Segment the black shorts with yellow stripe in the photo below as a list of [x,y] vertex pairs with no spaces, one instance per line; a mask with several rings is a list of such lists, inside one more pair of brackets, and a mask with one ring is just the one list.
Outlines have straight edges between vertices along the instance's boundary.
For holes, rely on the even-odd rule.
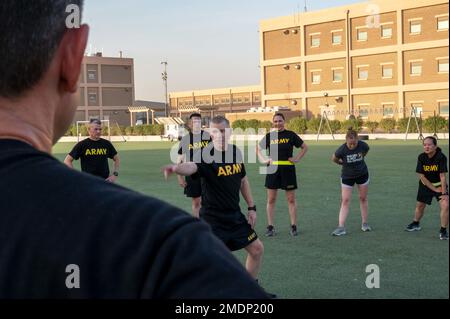
[[[417,201],[431,206],[433,198],[435,198],[439,202],[441,199],[442,194],[437,192],[435,192],[430,189],[421,182],[419,180],[419,184],[417,196]],[[440,184],[441,183],[434,183],[433,185],[439,188]],[[448,186],[447,188],[447,194],[448,192]]]
[[280,189],[288,191],[297,189],[298,188],[297,184],[297,180],[296,171],[295,165],[291,164],[292,165],[273,165],[268,168],[268,174],[266,175],[265,186],[268,189]]
[[256,232],[252,229],[244,215],[242,213],[238,213],[241,215],[238,220],[231,223],[227,222],[220,222],[219,220],[205,216],[200,215],[201,218],[207,222],[210,226],[214,234],[232,251],[236,251],[245,248],[258,238]]

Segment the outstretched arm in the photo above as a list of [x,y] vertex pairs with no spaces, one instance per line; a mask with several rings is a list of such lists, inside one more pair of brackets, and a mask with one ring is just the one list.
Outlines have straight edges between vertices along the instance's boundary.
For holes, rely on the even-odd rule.
[[169,175],[176,174],[184,176],[190,176],[194,174],[198,171],[198,168],[196,164],[191,162],[186,162],[188,163],[183,163],[175,165],[168,165],[162,168],[162,170],[166,179],[168,179]]

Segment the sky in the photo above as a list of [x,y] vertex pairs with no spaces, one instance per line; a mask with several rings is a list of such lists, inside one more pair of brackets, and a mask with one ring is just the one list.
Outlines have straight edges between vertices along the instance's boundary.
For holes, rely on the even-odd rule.
[[[289,15],[304,10],[305,0],[162,0],[85,0],[83,19],[90,27],[90,37],[87,51],[93,53],[101,50],[104,56],[118,57],[121,50],[124,57],[134,58],[135,86],[135,99],[163,102],[165,98],[164,84],[161,75],[164,69],[161,61],[168,61],[168,91],[173,92],[252,85],[260,85],[259,53],[260,49],[258,28],[260,20]],[[356,0],[306,0],[307,10],[311,11],[360,2]]]

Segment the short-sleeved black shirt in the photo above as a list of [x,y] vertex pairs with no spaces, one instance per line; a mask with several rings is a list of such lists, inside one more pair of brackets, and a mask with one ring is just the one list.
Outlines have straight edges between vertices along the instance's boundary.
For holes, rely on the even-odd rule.
[[[240,197],[241,181],[246,175],[245,168],[241,151],[234,145],[230,144],[225,152],[219,151],[212,146],[210,152],[211,156],[211,160],[204,158],[202,163],[197,163],[198,173],[203,181],[202,205],[200,214],[225,222],[232,222],[239,218],[241,214],[239,205]],[[211,142],[210,146],[214,145]]]
[[208,132],[202,130],[199,134],[194,134],[190,132],[183,137],[180,142],[178,152],[179,155],[186,154],[186,162],[201,162],[201,156],[194,156],[194,154],[201,154],[201,151],[211,142],[211,138]]
[[429,158],[427,154],[423,153],[418,156],[416,172],[422,174],[432,183],[440,183],[440,173],[448,173],[447,164],[447,159],[445,155],[441,151],[437,151],[433,157]]
[[259,145],[261,149],[265,149],[269,151],[269,156],[275,161],[286,161],[293,156],[293,147],[300,148],[304,143],[303,141],[295,132],[287,130],[282,131],[273,131],[269,133],[260,141]]
[[342,171],[342,179],[350,179],[360,177],[364,175],[368,174],[368,169],[364,159],[365,154],[370,150],[368,144],[362,141],[358,141],[357,147],[352,150],[349,149],[346,143],[345,143],[338,148],[335,153],[335,157],[343,160]]
[[117,152],[111,142],[105,139],[100,139],[97,141],[88,138],[75,145],[73,149],[69,154],[69,155],[76,160],[81,159],[81,167],[82,171],[105,179],[109,177],[110,173],[108,161],[108,158],[113,159]]
[[[243,298],[260,299],[268,298],[254,280],[221,242],[214,236],[207,224],[164,202],[140,194],[115,184],[107,183],[93,177],[68,168],[50,155],[38,151],[28,144],[18,141],[0,139],[0,299],[139,299],[143,298],[172,299],[230,299]],[[76,273],[70,265],[77,265],[81,286],[72,289],[66,285]]]

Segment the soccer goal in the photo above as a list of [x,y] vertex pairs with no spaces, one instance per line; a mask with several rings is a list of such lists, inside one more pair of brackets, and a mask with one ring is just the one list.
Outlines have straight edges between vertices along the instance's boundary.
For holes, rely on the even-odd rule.
[[[87,129],[89,124],[92,122],[88,121],[77,121],[76,123],[76,127],[77,141],[79,142],[81,138],[84,138],[88,136]],[[103,137],[107,136],[108,140],[111,140],[111,133],[110,120],[101,120],[102,126],[102,128],[107,127],[107,135],[102,133]],[[82,130],[83,124],[86,129],[86,130]]]

